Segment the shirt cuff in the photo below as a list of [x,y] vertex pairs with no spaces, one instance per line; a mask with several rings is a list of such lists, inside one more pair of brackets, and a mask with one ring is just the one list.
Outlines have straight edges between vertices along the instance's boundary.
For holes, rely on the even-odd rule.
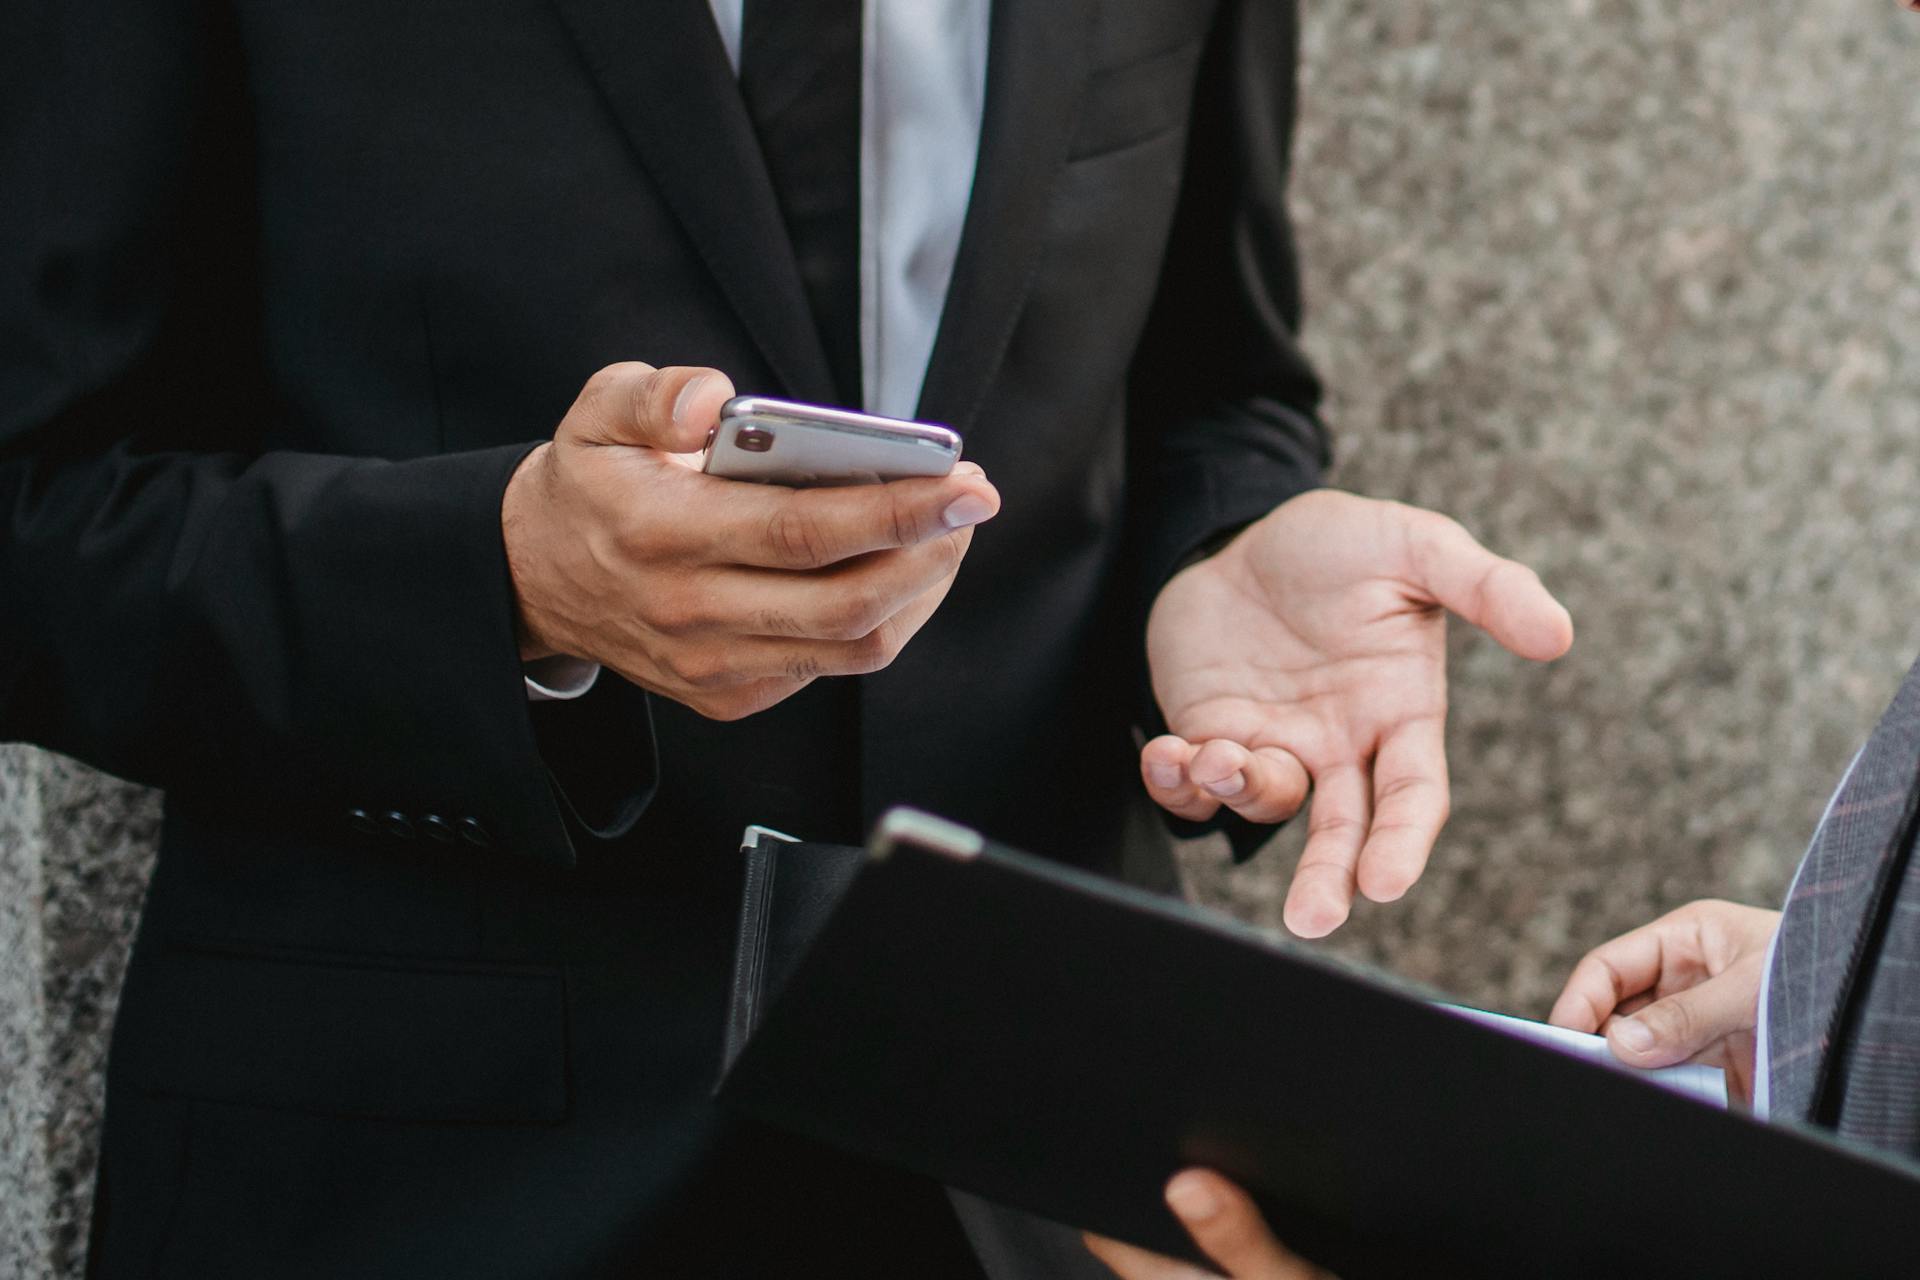
[[600,664],[588,660],[562,655],[525,662],[522,666],[528,700],[532,702],[569,701],[581,697],[593,687],[601,670]]

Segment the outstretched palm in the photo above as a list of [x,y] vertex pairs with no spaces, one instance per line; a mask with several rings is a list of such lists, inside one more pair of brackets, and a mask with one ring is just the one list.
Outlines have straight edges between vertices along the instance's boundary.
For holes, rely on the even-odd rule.
[[1445,619],[1451,609],[1521,656],[1541,660],[1557,657],[1571,645],[1571,621],[1530,569],[1487,552],[1455,522],[1430,511],[1319,489],[1289,501],[1239,535],[1224,550],[1177,574],[1156,599],[1147,630],[1153,688],[1172,733],[1148,743],[1142,754],[1143,776],[1154,799],[1179,816],[1204,819],[1223,804],[1255,821],[1279,821],[1299,809],[1311,784],[1314,795],[1309,837],[1286,904],[1286,922],[1297,934],[1321,936],[1345,921],[1355,887],[1376,901],[1397,898],[1418,877],[1447,814]]

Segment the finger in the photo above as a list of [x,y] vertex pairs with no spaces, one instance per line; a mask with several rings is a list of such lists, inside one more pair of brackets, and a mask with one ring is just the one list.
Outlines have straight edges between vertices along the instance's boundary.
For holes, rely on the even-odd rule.
[[1624,1002],[1656,987],[1666,966],[1666,937],[1671,926],[1666,916],[1622,935],[1590,951],[1576,965],[1549,1015],[1549,1023],[1589,1033],[1596,1033]]
[[1174,816],[1190,821],[1205,821],[1217,812],[1220,802],[1202,790],[1189,776],[1188,766],[1197,750],[1183,738],[1169,734],[1157,737],[1145,744],[1141,756],[1142,778],[1151,799]]
[[1324,936],[1343,924],[1349,913],[1354,890],[1356,865],[1367,833],[1370,806],[1367,781],[1360,768],[1349,766],[1327,771],[1315,778],[1308,837],[1282,912],[1286,927],[1298,936],[1309,938]]
[[1373,815],[1365,844],[1359,856],[1357,879],[1360,890],[1374,902],[1396,901],[1419,877],[1450,811],[1448,769],[1444,747],[1444,722],[1439,716],[1414,719],[1397,727],[1381,746],[1373,765]]
[[1208,1273],[1193,1265],[1128,1244],[1086,1232],[1082,1238],[1089,1252],[1122,1280],[1213,1280]]
[[1193,782],[1208,795],[1219,800],[1248,821],[1270,823],[1290,818],[1304,802],[1310,782],[1305,769],[1291,753],[1279,747],[1264,747],[1251,751],[1238,743],[1225,738],[1208,740],[1199,747],[1187,770]]
[[1738,1107],[1751,1108],[1754,1100],[1754,1086],[1757,1067],[1757,1040],[1754,1034],[1739,1034],[1728,1038],[1723,1044],[1719,1054],[1704,1060],[1707,1065],[1718,1065],[1723,1070],[1729,1099]]
[[1644,991],[1620,1001],[1614,1010],[1609,1020],[1630,1016],[1654,1002],[1657,997],[1653,992]]
[[666,695],[675,698],[707,718],[727,722],[735,721],[768,709],[796,693],[807,685],[808,681],[779,677],[745,682],[713,690],[685,691],[680,697],[668,690]]
[[1573,626],[1567,610],[1549,593],[1532,569],[1489,552],[1455,521],[1435,513],[1404,507],[1411,577],[1417,585],[1447,609],[1491,634],[1499,643],[1520,656],[1543,661],[1561,657],[1573,643]]
[[736,636],[710,643],[682,662],[682,675],[693,688],[709,690],[768,680],[804,683],[820,677],[871,674],[888,667],[942,603],[953,582],[950,574],[866,634],[846,640],[827,640],[797,637]]
[[798,490],[730,481],[713,481],[727,486],[726,501],[707,528],[709,562],[800,571],[815,570],[873,552],[912,546],[985,522],[999,511],[1000,495],[979,468],[964,463],[947,477],[903,479],[882,484],[842,486]]
[[883,641],[897,654],[927,622],[946,597],[954,581],[954,576],[950,574],[925,591],[884,622],[881,627]]
[[720,409],[735,393],[730,379],[715,369],[699,367],[671,367],[659,369],[641,362],[626,362],[602,368],[589,379],[562,427],[570,427],[584,443],[649,447],[671,453],[699,450],[718,421]]
[[1653,1068],[1677,1065],[1704,1053],[1730,1036],[1753,1030],[1757,1019],[1756,998],[1760,957],[1749,957],[1725,973],[1651,1004],[1631,1016],[1614,1020],[1606,1034],[1616,1058],[1634,1067]]
[[[951,583],[971,543],[970,528],[916,546],[875,553],[826,570],[809,573],[753,569],[722,575],[712,599],[747,601],[744,624],[749,633],[768,636],[850,640],[870,634],[939,584]],[[715,619],[722,625],[739,619]]]
[[707,677],[696,677],[688,682],[698,688],[717,688],[769,679],[804,681],[827,677],[873,674],[889,666],[911,634],[897,633],[884,627],[865,637],[844,641],[748,636],[726,641],[726,669]]
[[1166,1187],[1166,1201],[1204,1253],[1237,1280],[1311,1280],[1325,1273],[1286,1249],[1275,1239],[1259,1210],[1248,1195],[1232,1182],[1208,1170],[1190,1169],[1176,1175]]

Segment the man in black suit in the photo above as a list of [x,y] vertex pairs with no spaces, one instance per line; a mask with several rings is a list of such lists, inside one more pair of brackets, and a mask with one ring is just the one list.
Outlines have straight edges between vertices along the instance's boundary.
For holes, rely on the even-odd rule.
[[[739,872],[729,852],[752,820],[844,842],[884,804],[909,801],[1090,866],[1169,879],[1164,845],[1140,839],[1146,797],[1196,822],[1233,810],[1243,850],[1315,790],[1314,831],[1288,909],[1301,932],[1335,928],[1356,889],[1388,899],[1412,883],[1445,814],[1443,610],[1453,608],[1526,657],[1552,658],[1571,641],[1567,618],[1534,578],[1436,515],[1315,489],[1324,455],[1313,376],[1296,348],[1297,277],[1284,206],[1296,23],[1283,0],[1027,0],[727,5],[720,0],[508,0],[492,5],[29,0],[1,19],[0,189],[0,730],[167,789],[162,848],[116,1027],[91,1266],[96,1275],[968,1274],[974,1265],[938,1190],[729,1120],[710,1105]],[[949,421],[976,464],[947,479],[807,494],[714,480],[685,465],[733,387]]]

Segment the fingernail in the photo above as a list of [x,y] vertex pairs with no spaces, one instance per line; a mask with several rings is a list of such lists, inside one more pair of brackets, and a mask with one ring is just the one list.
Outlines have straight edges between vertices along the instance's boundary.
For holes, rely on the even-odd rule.
[[1229,798],[1242,792],[1246,785],[1244,773],[1237,771],[1224,779],[1201,785],[1213,796],[1221,798]]
[[1201,1178],[1185,1174],[1175,1177],[1166,1190],[1166,1200],[1175,1213],[1184,1220],[1190,1222],[1203,1222],[1215,1216],[1221,1209],[1219,1200]]
[[1151,764],[1147,768],[1148,777],[1154,786],[1166,789],[1177,787],[1182,781],[1182,772],[1179,767],[1165,764]]
[[688,426],[687,417],[688,407],[706,384],[710,381],[711,375],[703,374],[695,377],[686,383],[677,397],[672,412],[673,423],[677,427]]
[[942,522],[950,529],[958,529],[977,524],[987,519],[992,513],[991,504],[984,498],[976,494],[965,494],[948,505],[942,513]]
[[1614,1037],[1621,1046],[1631,1052],[1638,1054],[1646,1053],[1654,1047],[1655,1037],[1654,1032],[1642,1022],[1628,1017],[1617,1023],[1613,1031]]
[[1314,904],[1303,902],[1296,908],[1290,903],[1283,910],[1283,924],[1297,936],[1307,938],[1325,937],[1345,923],[1350,910],[1337,902]]

